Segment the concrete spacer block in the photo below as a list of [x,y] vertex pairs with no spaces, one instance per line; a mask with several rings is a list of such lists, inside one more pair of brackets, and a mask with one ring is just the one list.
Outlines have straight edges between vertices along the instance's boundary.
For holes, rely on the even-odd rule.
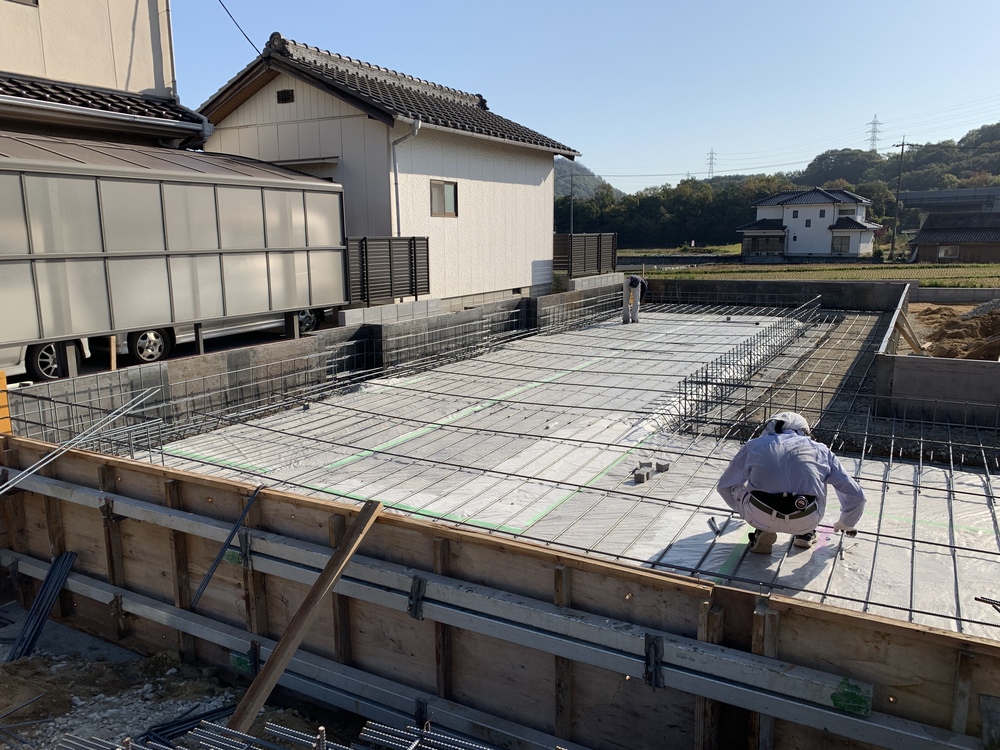
[[652,473],[652,469],[647,467],[645,468],[640,468],[635,470],[634,475],[634,480],[636,484],[645,483],[650,477]]
[[669,461],[663,461],[657,460],[655,467],[657,472],[664,472],[668,471],[671,465]]

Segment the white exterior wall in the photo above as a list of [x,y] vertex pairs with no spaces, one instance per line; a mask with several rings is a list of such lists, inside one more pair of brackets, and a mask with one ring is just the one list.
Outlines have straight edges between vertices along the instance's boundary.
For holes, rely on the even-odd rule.
[[[423,127],[416,136],[397,146],[400,189],[401,235],[428,236],[430,249],[430,296],[443,298],[522,288],[552,282],[554,187],[554,159],[551,153]],[[458,217],[432,217],[430,213],[430,179],[457,181]],[[394,140],[410,131],[400,124],[392,135]]]
[[[808,204],[804,205],[784,206],[783,221],[787,228],[788,235],[786,255],[830,255],[832,234],[828,227],[836,221],[834,204]],[[820,210],[825,210],[825,216],[820,219]],[[798,217],[793,219],[794,211],[798,211]],[[806,227],[806,220],[811,221],[811,226]]]
[[[348,236],[389,236],[393,231],[390,212],[391,186],[387,127],[359,110],[309,84],[283,74],[271,81],[217,125],[204,147],[206,151],[236,154],[271,162],[310,160],[335,160],[336,164],[292,164],[295,169],[338,182],[344,186],[345,223]],[[294,103],[277,104],[277,90],[294,90]]]
[[0,0],[0,28],[2,35],[0,46],[0,70],[61,81],[172,97],[175,76],[170,41],[168,0],[40,0],[38,7]]
[[768,219],[784,219],[783,213],[784,207],[779,205],[775,206],[757,206],[757,220]]

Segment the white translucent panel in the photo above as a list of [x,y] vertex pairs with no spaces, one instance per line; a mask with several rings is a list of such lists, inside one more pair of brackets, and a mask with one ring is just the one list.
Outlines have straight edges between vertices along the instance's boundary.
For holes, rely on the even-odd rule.
[[175,321],[193,321],[221,317],[223,313],[223,303],[220,261],[218,256],[175,257],[170,259],[171,287],[174,305]]
[[0,174],[0,255],[19,254],[28,254],[28,237],[19,174]]
[[83,335],[111,330],[110,313],[103,260],[66,260],[35,263],[38,285],[43,337]]
[[305,248],[305,214],[302,191],[264,190],[267,242],[268,248]]
[[224,278],[227,316],[269,311],[267,260],[265,253],[227,254],[223,258]]
[[305,251],[290,253],[269,253],[269,266],[272,309],[284,309],[310,306],[308,257]]
[[344,245],[341,193],[332,193],[305,192],[305,197],[308,233],[308,246],[313,247],[340,247]]
[[98,211],[96,180],[92,178],[60,177],[32,175],[26,175],[25,182],[29,221],[34,253],[79,253],[102,252],[102,247]]
[[35,297],[29,262],[0,262],[0,308],[3,312],[0,316],[0,342],[9,342],[37,338],[39,334]]
[[163,195],[167,234],[167,245],[170,250],[218,250],[219,242],[214,187],[207,185],[190,185],[163,183]]
[[260,188],[219,187],[217,192],[218,196],[219,220],[222,249],[264,248],[264,222]]
[[112,293],[113,327],[118,330],[133,330],[141,326],[162,325],[171,322],[171,317],[166,258],[137,258],[131,259],[112,260],[108,262]]
[[312,306],[326,306],[346,303],[347,297],[343,272],[343,251],[309,251],[310,274],[312,283]]
[[103,178],[100,183],[101,205],[104,222],[105,247],[108,252],[139,252],[160,251],[164,249],[163,220],[159,184],[154,182],[107,180]]

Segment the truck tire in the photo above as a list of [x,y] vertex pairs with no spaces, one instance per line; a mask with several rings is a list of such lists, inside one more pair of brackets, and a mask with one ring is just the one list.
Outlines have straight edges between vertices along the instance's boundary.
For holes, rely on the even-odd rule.
[[[30,378],[36,381],[48,381],[57,380],[60,376],[57,349],[58,343],[50,342],[27,347],[25,358],[25,366]],[[73,350],[76,360],[77,367],[79,367],[81,359],[79,348],[74,345]]]
[[299,333],[305,333],[315,331],[322,319],[322,310],[303,309],[298,312]]
[[171,348],[171,337],[168,331],[160,329],[148,329],[129,333],[127,339],[129,354],[135,362],[141,364],[161,361],[169,355]]

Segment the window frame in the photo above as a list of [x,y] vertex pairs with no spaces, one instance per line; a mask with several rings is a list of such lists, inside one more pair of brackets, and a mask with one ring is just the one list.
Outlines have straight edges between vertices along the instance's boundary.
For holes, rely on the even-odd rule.
[[811,219],[805,219],[805,227],[809,228],[810,226],[811,228]]
[[857,208],[838,208],[838,216],[849,216],[853,217],[856,216]]
[[[457,218],[459,210],[458,195],[458,182],[449,180],[430,179],[430,211],[432,217]],[[449,186],[452,190],[452,198],[453,210],[448,212],[448,190]],[[436,205],[440,205],[440,211],[435,210]],[[434,199],[439,196],[439,203]]]
[[938,259],[958,259],[960,252],[960,245],[938,245]]
[[797,219],[799,214],[799,211],[797,210],[793,210],[792,213],[792,217],[793,219]]
[[[837,236],[833,236],[831,242],[831,255],[850,255],[850,236],[843,236],[839,235]],[[845,245],[844,249],[838,249],[838,245]]]
[[826,210],[824,209],[820,209],[819,212],[819,218],[825,218]]

